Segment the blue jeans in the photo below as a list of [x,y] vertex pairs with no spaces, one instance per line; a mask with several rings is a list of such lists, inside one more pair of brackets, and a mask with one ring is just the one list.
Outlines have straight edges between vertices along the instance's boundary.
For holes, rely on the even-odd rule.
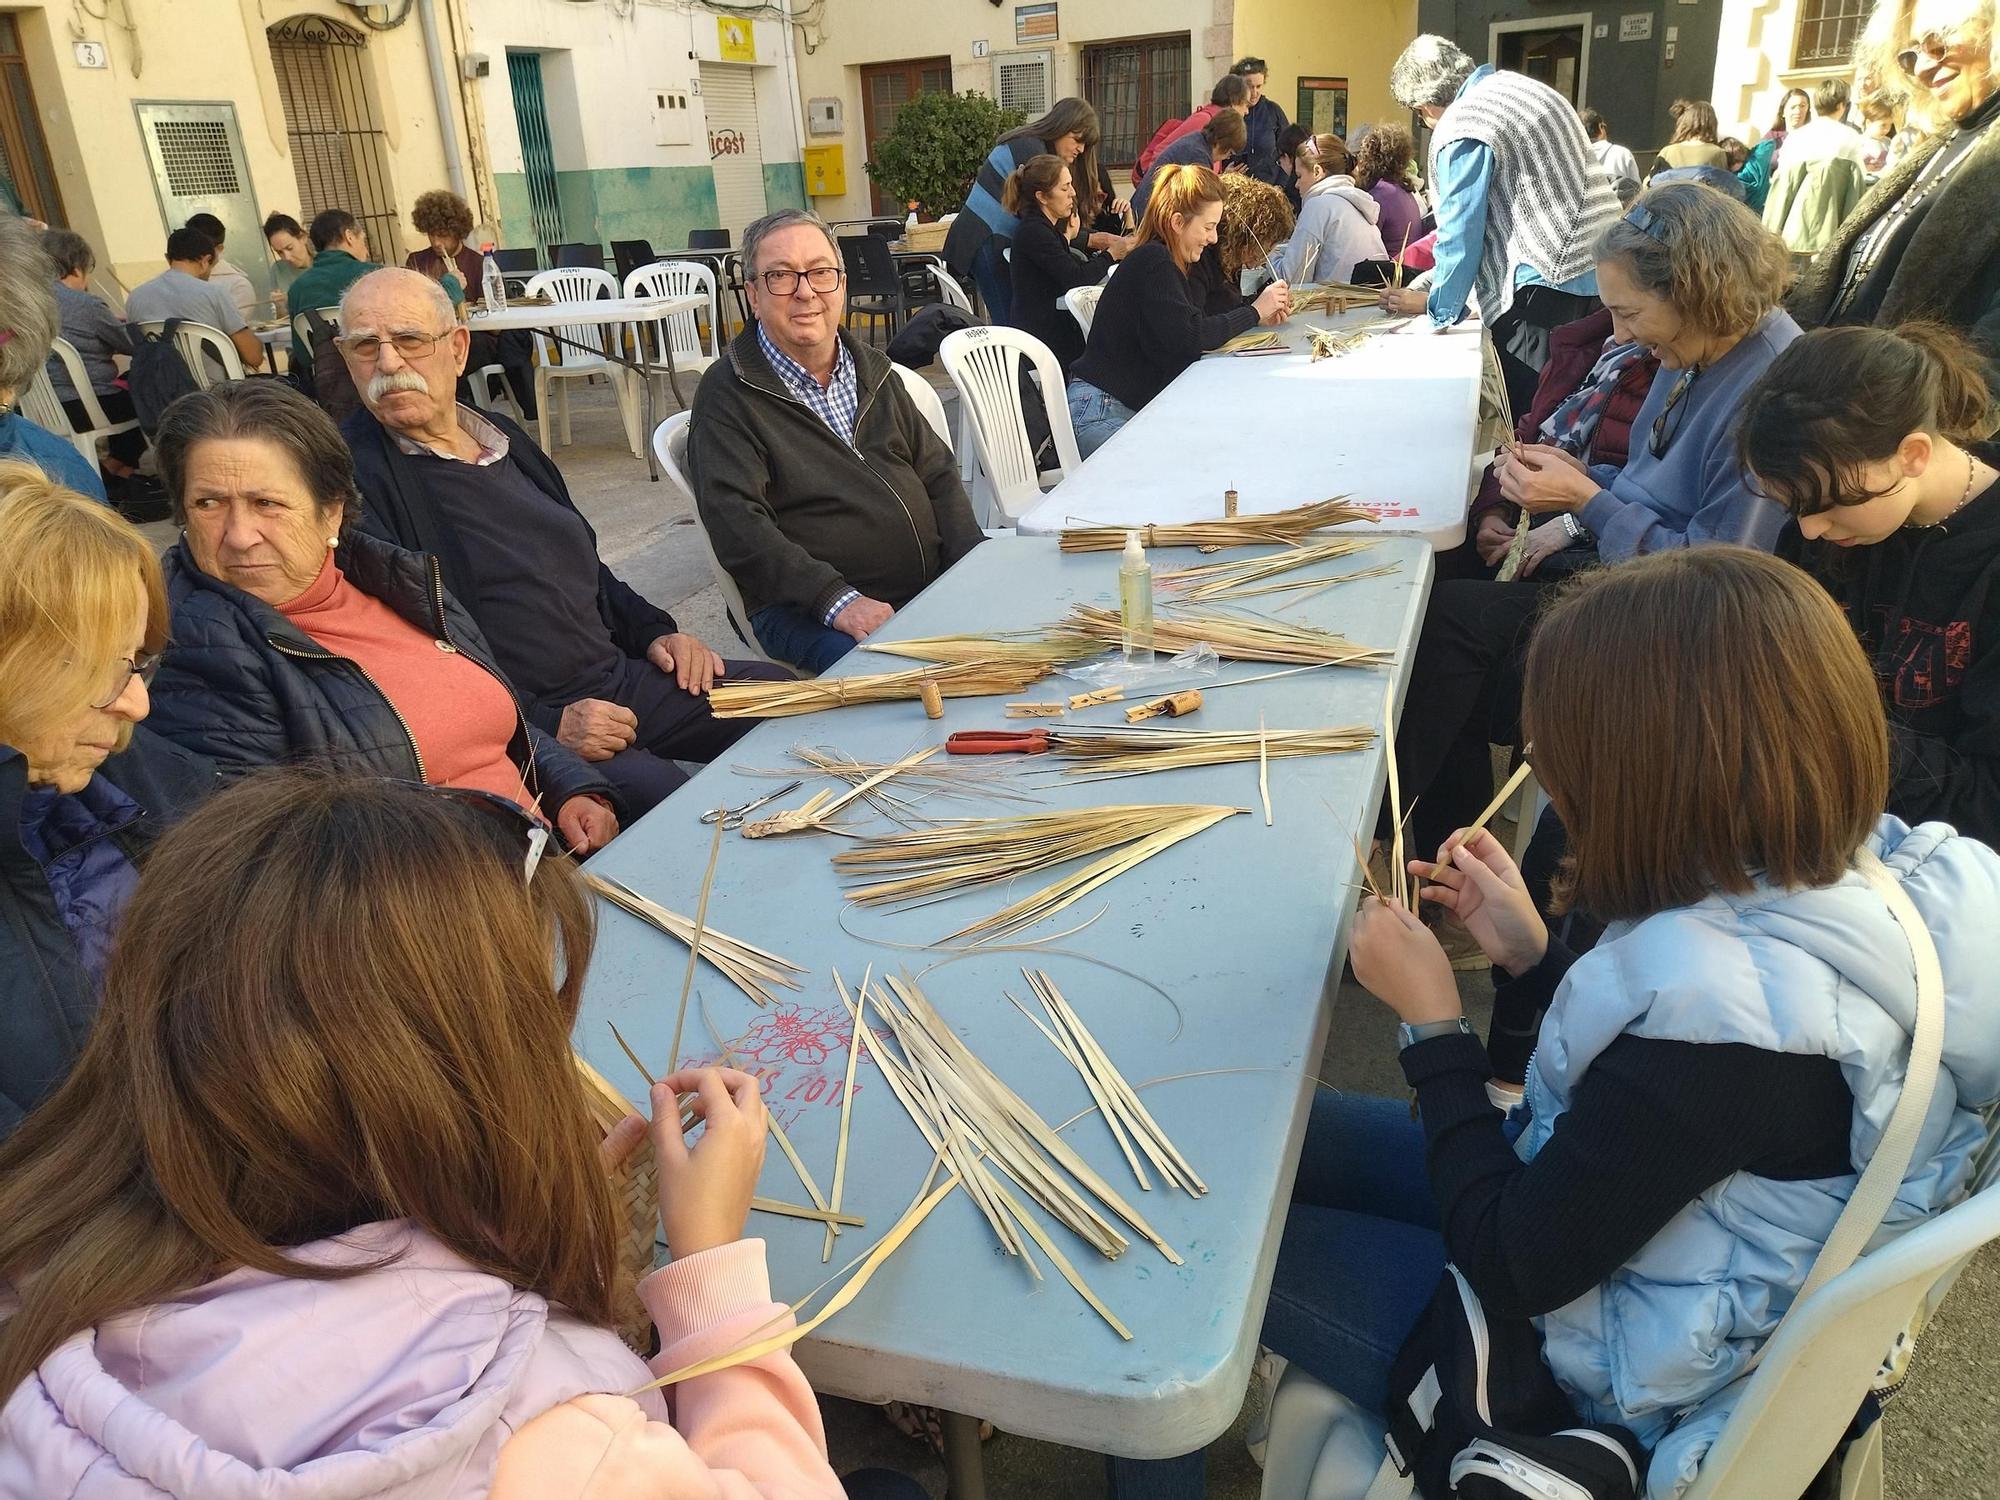
[[772,656],[817,676],[843,657],[856,644],[853,638],[824,624],[810,612],[791,605],[772,605],[754,612],[749,623],[761,646]]
[[1067,389],[1067,402],[1081,458],[1087,459],[1136,415],[1134,411],[1104,391],[1084,381],[1070,380]]
[[[1387,1406],[1387,1381],[1394,1358],[1435,1290],[1446,1263],[1439,1221],[1427,1178],[1423,1130],[1400,1101],[1320,1090],[1314,1098],[1262,1330],[1263,1343],[1366,1410],[1379,1413]],[[1201,1500],[1204,1453],[1159,1461],[1108,1460],[1111,1496],[1116,1500]]]
[[1011,266],[1001,256],[1002,243],[998,237],[990,235],[975,253],[972,266],[974,279],[990,323],[1006,324],[1011,310]]

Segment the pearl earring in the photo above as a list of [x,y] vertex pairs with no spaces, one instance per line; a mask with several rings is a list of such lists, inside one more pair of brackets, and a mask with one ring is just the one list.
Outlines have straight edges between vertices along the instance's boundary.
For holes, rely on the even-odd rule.
[[338,535],[327,537],[327,545],[329,549],[337,549],[339,542]]

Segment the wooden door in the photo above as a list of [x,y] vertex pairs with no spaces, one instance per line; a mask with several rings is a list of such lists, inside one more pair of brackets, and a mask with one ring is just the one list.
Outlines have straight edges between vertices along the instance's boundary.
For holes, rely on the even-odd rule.
[[[922,93],[952,91],[952,67],[948,57],[870,64],[861,69],[866,159],[873,159],[876,144],[892,130],[901,107]],[[879,186],[871,181],[871,213],[903,215],[904,205],[886,201]]]

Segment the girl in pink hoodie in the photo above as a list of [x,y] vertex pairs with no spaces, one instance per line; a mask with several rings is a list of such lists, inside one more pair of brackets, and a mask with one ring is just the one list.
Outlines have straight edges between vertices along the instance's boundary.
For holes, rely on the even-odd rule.
[[[641,1386],[791,1322],[769,1291],[762,1242],[741,1237],[764,1149],[765,1117],[756,1080],[728,1069],[681,1072],[654,1088],[652,1134],[670,1262],[639,1287],[660,1339],[650,1370],[612,1331],[617,1234],[607,1168],[647,1131],[635,1115],[599,1142],[568,1049],[592,935],[590,900],[567,865],[535,862],[529,820],[499,798],[403,784],[278,772],[227,790],[160,841],[128,911],[97,1025],[70,1080],[0,1148],[0,1475],[5,1500],[460,1500],[728,1500],[839,1496],[812,1391],[788,1354],[777,1353],[661,1391]],[[705,1129],[684,1140],[675,1093],[692,1092]]]

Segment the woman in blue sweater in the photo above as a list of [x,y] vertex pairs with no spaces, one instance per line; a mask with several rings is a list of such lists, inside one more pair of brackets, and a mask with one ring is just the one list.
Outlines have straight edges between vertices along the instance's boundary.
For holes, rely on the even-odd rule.
[[1600,562],[1719,541],[1772,550],[1785,514],[1746,481],[1733,436],[1747,389],[1801,330],[1778,305],[1790,271],[1785,245],[1741,204],[1703,185],[1671,184],[1647,192],[1601,236],[1595,249],[1596,279],[1619,341],[1639,342],[1659,358],[1661,367],[1633,425],[1632,453],[1623,470],[1591,468],[1551,445],[1521,444],[1495,467],[1502,495],[1531,513],[1560,519],[1534,528],[1516,581],[1461,580],[1441,583],[1432,594],[1416,658],[1398,753],[1405,801],[1419,799],[1412,827],[1419,848],[1432,848],[1478,813],[1493,791],[1488,744],[1519,744],[1520,665],[1543,589],[1559,578]]

